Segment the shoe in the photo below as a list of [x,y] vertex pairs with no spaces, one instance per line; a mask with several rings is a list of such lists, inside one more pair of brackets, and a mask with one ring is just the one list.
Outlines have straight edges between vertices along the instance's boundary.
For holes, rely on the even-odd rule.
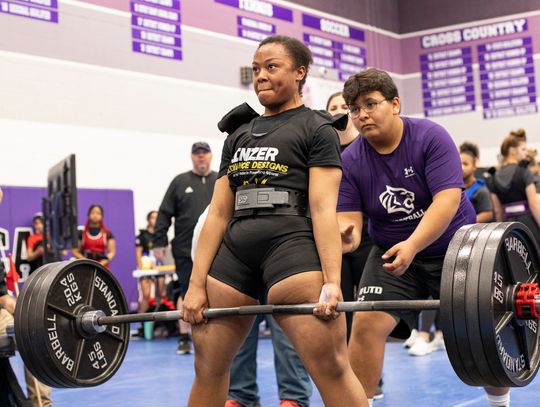
[[406,340],[404,341],[403,346],[403,347],[407,348],[411,348],[413,345],[418,336],[418,332],[416,329],[412,329],[410,337]]
[[227,399],[226,404],[225,402],[225,407],[244,407],[244,405],[235,400],[231,399]]
[[284,399],[283,401],[282,399],[279,406],[282,407],[302,407],[296,401]]
[[187,354],[191,354],[192,352],[191,339],[189,338],[181,338],[178,343],[177,354],[182,355]]
[[432,352],[432,349],[426,340],[420,337],[416,339],[414,343],[410,348],[408,352],[410,356],[424,356]]
[[383,388],[382,390],[383,382],[381,378],[376,388],[375,393],[373,397],[374,400],[378,400],[383,398],[384,397]]
[[266,320],[260,324],[259,327],[259,338],[267,338],[271,337],[271,331],[268,323]]
[[270,338],[271,336],[271,332],[269,328],[267,327],[265,327],[259,330],[259,338]]
[[441,333],[436,333],[433,339],[429,344],[431,351],[445,350],[445,345],[443,337]]

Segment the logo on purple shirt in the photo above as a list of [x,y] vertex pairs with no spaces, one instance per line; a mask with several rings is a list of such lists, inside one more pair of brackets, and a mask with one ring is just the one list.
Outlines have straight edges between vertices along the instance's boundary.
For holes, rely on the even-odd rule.
[[404,188],[399,188],[391,187],[387,185],[385,191],[378,197],[381,203],[389,214],[400,212],[405,212],[407,215],[413,212],[415,208],[414,205],[415,194],[413,192],[409,191]]
[[404,172],[405,178],[411,177],[411,176],[415,175],[414,167],[410,166],[408,168],[404,168]]

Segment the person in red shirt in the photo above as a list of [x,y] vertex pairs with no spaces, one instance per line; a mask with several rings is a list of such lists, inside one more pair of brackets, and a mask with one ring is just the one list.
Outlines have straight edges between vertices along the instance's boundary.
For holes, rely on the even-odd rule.
[[79,233],[79,243],[78,247],[73,249],[73,257],[80,259],[88,258],[99,262],[109,268],[109,263],[115,257],[116,246],[114,237],[111,231],[105,227],[103,220],[104,211],[100,205],[92,204],[88,211],[88,218],[84,230]]
[[42,243],[43,241],[43,216],[39,213],[33,217],[32,221],[34,233],[27,238],[27,259],[29,263],[30,267],[30,274],[36,270],[43,265],[43,254],[44,252]]

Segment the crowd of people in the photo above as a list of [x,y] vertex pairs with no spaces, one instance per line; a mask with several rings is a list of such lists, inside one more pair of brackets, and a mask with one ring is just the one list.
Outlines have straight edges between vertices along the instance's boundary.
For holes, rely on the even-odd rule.
[[[279,315],[269,318],[279,395],[283,407],[307,406],[312,392],[310,376],[327,406],[367,406],[382,395],[384,348],[389,336],[404,339],[411,355],[424,356],[445,346],[435,313],[418,314],[410,311],[376,311],[344,315],[336,312],[337,301],[409,300],[438,298],[444,255],[455,232],[464,225],[479,222],[520,221],[529,227],[540,243],[540,208],[535,151],[528,149],[524,130],[513,131],[502,141],[498,166],[488,170],[480,166],[479,148],[471,141],[457,147],[446,130],[431,120],[402,116],[398,89],[388,73],[372,68],[349,77],[342,91],[329,96],[325,111],[310,110],[302,103],[302,92],[312,60],[310,49],[296,39],[274,35],[260,42],[253,59],[253,87],[264,112],[261,116],[246,115],[241,106],[227,115],[229,134],[224,144],[218,173],[211,170],[212,151],[206,142],[194,143],[191,150],[192,168],[173,179],[158,210],[148,212],[147,225],[137,236],[135,253],[138,267],[143,268],[143,256],[153,256],[158,261],[164,259],[168,231],[174,218],[174,239],[170,242],[176,270],[174,301],[180,312],[178,354],[194,353],[195,377],[189,400],[189,406],[253,407],[259,404],[256,369],[259,318],[247,316],[205,320],[204,308],[252,305],[266,302],[279,304],[316,303],[313,315]],[[105,226],[102,206],[92,205],[73,257],[94,259],[109,268],[116,251],[114,234]],[[141,278],[139,312],[148,311],[152,283],[161,296],[167,295],[164,279]],[[36,269],[43,254],[40,235],[43,221],[38,215],[33,220],[35,233],[28,240],[28,259]],[[510,406],[509,388],[486,388],[487,404],[492,407]],[[9,305],[4,305],[6,293],[1,292],[0,305],[9,312]]]

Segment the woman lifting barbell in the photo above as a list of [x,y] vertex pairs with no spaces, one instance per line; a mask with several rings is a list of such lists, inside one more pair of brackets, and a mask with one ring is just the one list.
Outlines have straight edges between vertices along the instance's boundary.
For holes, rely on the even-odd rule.
[[302,104],[301,93],[312,58],[309,49],[296,39],[274,35],[262,41],[256,51],[253,60],[253,85],[259,101],[264,107],[264,114],[240,125],[225,141],[220,169],[208,215],[200,237],[201,245],[197,248],[190,285],[184,301],[183,318],[193,324],[196,374],[189,401],[190,406],[223,406],[226,398],[230,363],[251,327],[253,317],[227,318],[205,321],[202,312],[206,307],[226,307],[256,304],[262,289],[268,290],[268,302],[279,304],[310,302],[319,304],[314,311],[318,318],[307,315],[276,315],[275,319],[287,334],[319,390],[326,406],[367,406],[366,397],[348,362],[345,335],[345,318],[336,314],[335,307],[340,297],[340,272],[341,252],[337,219],[335,210],[341,171],[339,139],[331,124],[332,117],[308,109]]

